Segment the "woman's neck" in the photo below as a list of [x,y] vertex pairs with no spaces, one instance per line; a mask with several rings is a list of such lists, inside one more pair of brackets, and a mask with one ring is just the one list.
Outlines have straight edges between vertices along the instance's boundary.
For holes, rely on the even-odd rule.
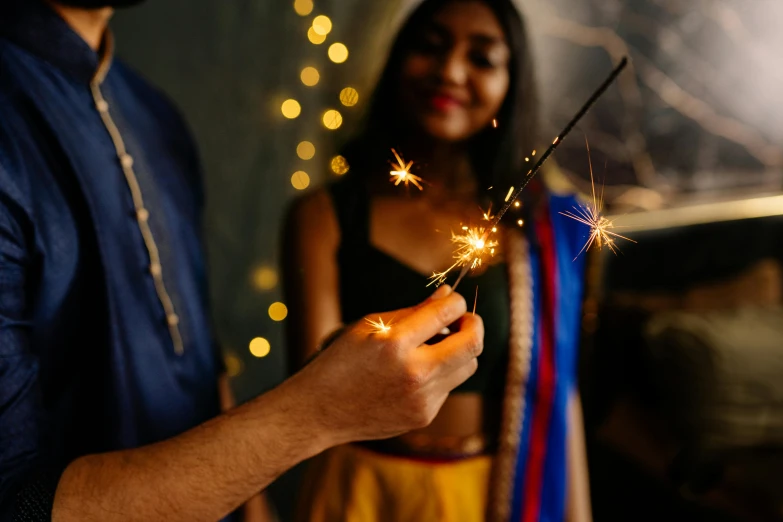
[[477,188],[477,182],[475,178],[468,153],[464,144],[429,142],[423,140],[412,146],[409,153],[403,153],[405,157],[417,160],[418,168],[415,172],[425,180],[428,186],[426,191],[428,196],[458,198],[473,197]]

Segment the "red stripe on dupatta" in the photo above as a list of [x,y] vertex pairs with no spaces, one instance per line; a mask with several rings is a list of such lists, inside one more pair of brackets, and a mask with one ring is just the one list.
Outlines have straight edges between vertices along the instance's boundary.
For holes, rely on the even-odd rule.
[[555,352],[556,282],[556,255],[554,241],[554,231],[548,209],[536,220],[535,229],[541,253],[541,320],[539,333],[541,344],[538,372],[538,380],[535,398],[536,404],[532,423],[528,462],[525,478],[525,489],[521,522],[538,522],[540,513],[545,459],[547,450],[548,433],[554,400],[556,367]]

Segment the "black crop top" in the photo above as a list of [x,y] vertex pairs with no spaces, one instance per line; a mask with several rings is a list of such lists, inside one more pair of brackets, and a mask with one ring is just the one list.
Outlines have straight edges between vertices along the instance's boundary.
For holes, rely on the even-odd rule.
[[[369,197],[360,180],[345,179],[328,186],[340,229],[341,241],[338,251],[339,286],[342,317],[345,323],[353,322],[370,313],[388,311],[408,307],[425,300],[434,290],[427,286],[429,278],[373,246],[369,236]],[[479,289],[476,311],[483,319],[485,328],[485,344],[476,373],[460,386],[454,392],[477,392],[486,397],[501,397],[503,393],[508,356],[510,304],[508,290],[508,277],[505,263],[497,263],[475,277],[468,275],[460,284],[458,290],[472,307],[477,285]]]

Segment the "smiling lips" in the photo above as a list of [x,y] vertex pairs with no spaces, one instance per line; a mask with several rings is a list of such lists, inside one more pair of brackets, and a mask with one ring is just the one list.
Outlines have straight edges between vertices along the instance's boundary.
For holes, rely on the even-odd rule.
[[438,112],[448,112],[455,109],[464,107],[467,103],[449,94],[441,92],[431,94],[428,98],[429,105]]

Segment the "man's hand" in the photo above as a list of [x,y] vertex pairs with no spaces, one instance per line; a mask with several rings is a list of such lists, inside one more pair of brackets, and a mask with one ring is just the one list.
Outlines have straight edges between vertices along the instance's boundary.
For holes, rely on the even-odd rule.
[[[308,366],[283,384],[247,403],[178,436],[140,448],[81,457],[69,465],[58,484],[52,518],[55,522],[116,522],[159,520],[175,522],[214,521],[226,516],[292,466],[332,446],[350,441],[388,437],[429,424],[451,390],[472,375],[477,366],[476,358],[483,348],[483,327],[480,317],[465,314],[466,306],[463,298],[444,287],[419,306],[381,316],[392,325],[389,331],[379,333],[363,321],[351,326]],[[423,344],[450,326],[454,333],[431,345]]]
[[[466,313],[466,300],[444,285],[430,298],[416,307],[379,315],[391,328],[387,331],[379,331],[363,320],[346,329],[324,352],[284,385],[294,388],[329,435],[333,444],[359,440],[386,438],[428,425],[434,418],[451,390],[466,380],[477,368],[477,357],[483,349],[483,323],[478,316]],[[424,344],[449,326],[456,331],[434,344]],[[366,318],[375,321],[380,317],[376,314]]]

